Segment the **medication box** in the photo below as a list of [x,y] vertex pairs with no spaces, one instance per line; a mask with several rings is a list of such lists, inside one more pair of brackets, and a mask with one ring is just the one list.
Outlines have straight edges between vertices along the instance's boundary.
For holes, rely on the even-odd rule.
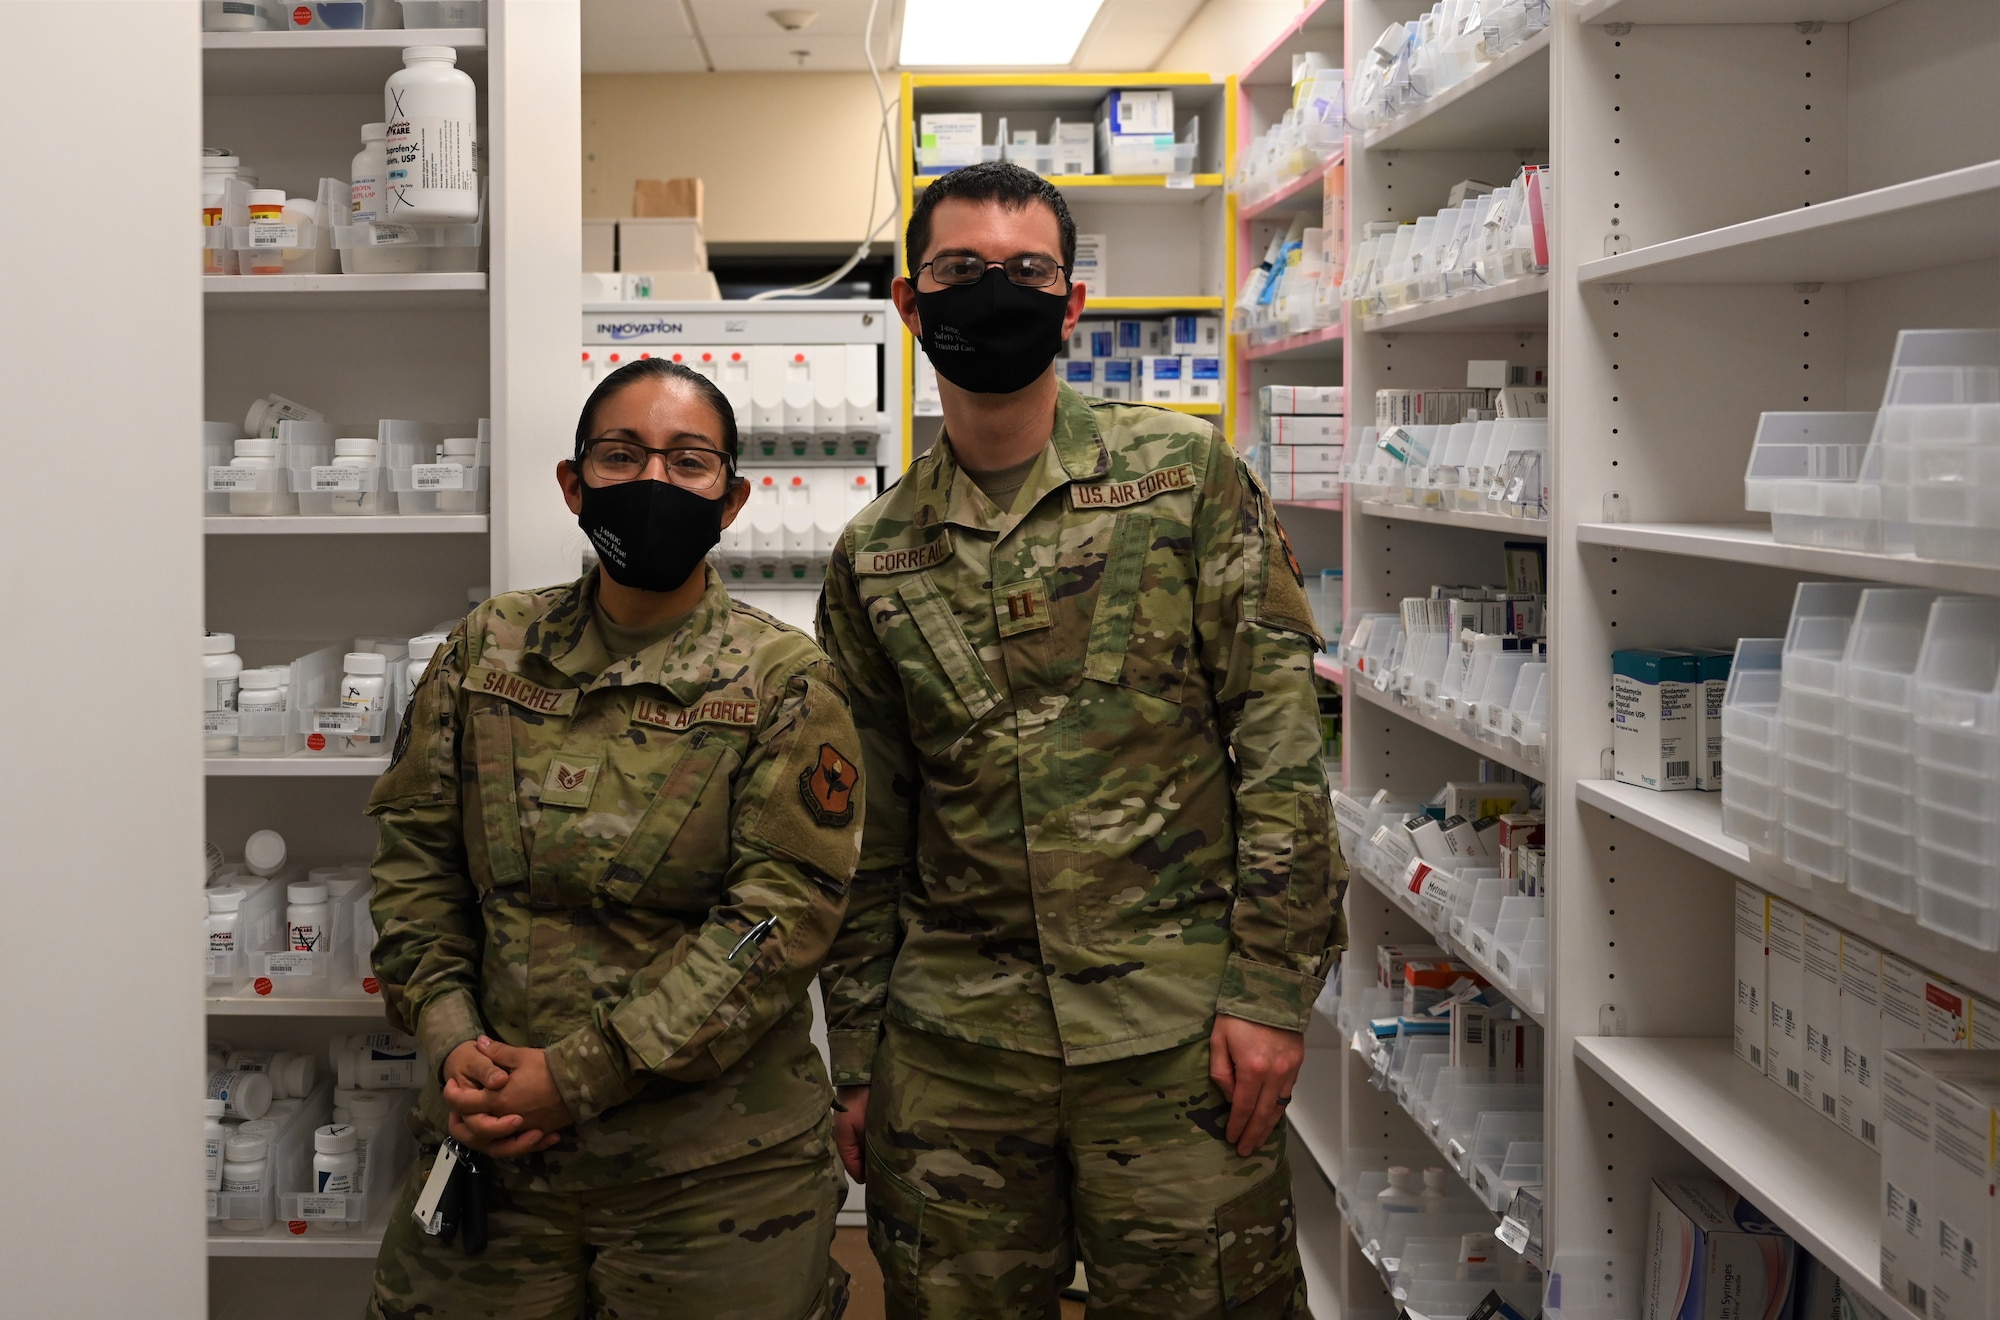
[[1147,356],[1140,360],[1142,369],[1140,401],[1147,403],[1178,403],[1186,401],[1182,367],[1182,359],[1178,356]]
[[1332,500],[1339,498],[1341,482],[1338,472],[1316,472],[1284,475],[1273,473],[1269,480],[1269,493],[1272,499],[1282,501]]
[[1098,370],[1096,383],[1099,397],[1109,401],[1130,402],[1138,400],[1135,366],[1135,360],[1127,358],[1113,358],[1103,360]]
[[1700,691],[1695,707],[1697,722],[1695,753],[1695,788],[1700,791],[1719,792],[1722,784],[1722,707],[1733,658],[1731,651],[1702,649],[1694,652],[1698,660]]
[[919,173],[925,175],[941,174],[958,167],[979,163],[982,157],[983,119],[979,112],[926,114],[919,115]]
[[1076,237],[1075,257],[1070,279],[1086,286],[1090,294],[1097,296],[1108,296],[1108,240],[1106,235],[1099,233],[1078,233]]
[[1122,90],[1111,92],[1098,108],[1096,123],[1097,162],[1103,172],[1111,174],[1166,174],[1174,171],[1174,114],[1173,93],[1169,90],[1148,91]]
[[1220,358],[1211,356],[1185,356],[1181,358],[1183,379],[1183,402],[1192,403],[1220,404],[1222,395],[1222,367]]
[[1767,1017],[1765,1003],[1769,897],[1750,884],[1738,880],[1735,904],[1735,995],[1733,1041],[1735,1055],[1762,1074],[1765,1068]]
[[1338,446],[1344,443],[1344,418],[1336,415],[1296,415],[1276,414],[1264,418],[1264,434],[1266,443],[1276,446],[1297,445]]
[[1271,449],[1267,453],[1271,477],[1313,474],[1338,474],[1345,448],[1338,445],[1291,445]]
[[1840,930],[1812,914],[1804,917],[1803,993],[1801,1002],[1804,1046],[1802,1056],[1800,1097],[1829,1123],[1837,1123],[1840,1067]]
[[1653,1182],[1648,1264],[1640,1311],[1644,1320],[1782,1320],[1792,1315],[1796,1246],[1760,1212],[1716,1179],[1678,1179]]
[[1051,136],[1051,144],[1053,148],[1053,172],[1058,175],[1087,175],[1095,172],[1095,131],[1091,122],[1071,122],[1055,121]]
[[1221,325],[1220,318],[1212,316],[1178,315],[1164,319],[1163,326],[1169,338],[1168,349],[1183,354],[1216,354],[1222,347]]
[[1937,1074],[1933,1129],[1933,1198],[1936,1215],[1936,1252],[1930,1295],[1930,1320],[1989,1320],[1994,1304],[1992,1252],[1995,1244],[1995,1203],[1992,1191],[2000,1158],[2000,1131],[1996,1131],[1995,1105],[2000,1102],[2000,1054],[1967,1054],[1961,1066]]
[[1852,935],[1842,933],[1840,1022],[1841,1075],[1839,1084],[1838,1119],[1841,1128],[1873,1149],[1877,1146],[1880,1118],[1879,1078],[1881,1039],[1880,986],[1882,959],[1879,950]]
[[1344,413],[1344,386],[1296,386],[1270,385],[1259,388],[1256,407],[1264,414],[1303,414],[1340,415]]
[[1801,1095],[1804,1040],[1803,1020],[1805,916],[1800,909],[1774,897],[1769,900],[1769,920],[1767,934],[1766,999],[1769,1018],[1766,1039],[1766,1075],[1795,1096]]
[[1613,652],[1612,703],[1612,739],[1616,781],[1662,791],[1694,788],[1693,764],[1698,730],[1695,712],[1699,691],[1699,663],[1696,657],[1682,652],[1638,649]]

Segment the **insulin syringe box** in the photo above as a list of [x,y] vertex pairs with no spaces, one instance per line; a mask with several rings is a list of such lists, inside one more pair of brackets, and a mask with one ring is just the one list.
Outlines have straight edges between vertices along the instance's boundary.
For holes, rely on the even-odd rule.
[[1612,740],[1616,781],[1659,790],[1687,790],[1695,788],[1693,765],[1700,728],[1695,709],[1702,698],[1699,658],[1684,652],[1647,649],[1618,650],[1612,654]]
[[1738,1317],[1778,1317],[1791,1315],[1797,1246],[1756,1208],[1719,1181],[1711,1179],[1654,1180],[1648,1238],[1649,1256],[1640,1307],[1642,1320],[1734,1320]]

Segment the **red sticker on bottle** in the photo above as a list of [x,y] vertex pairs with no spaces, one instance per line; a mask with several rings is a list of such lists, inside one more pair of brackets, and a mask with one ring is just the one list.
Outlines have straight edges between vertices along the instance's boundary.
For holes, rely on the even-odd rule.
[[380,993],[380,984],[378,979],[373,977],[366,977],[361,984],[366,994],[374,995]]
[[313,17],[311,7],[303,4],[295,7],[291,14],[295,24],[302,27],[309,27]]
[[287,1224],[288,1231],[294,1236],[303,1236],[308,1230],[308,1223],[303,1220],[290,1220]]
[[272,980],[267,977],[257,977],[253,983],[253,989],[258,996],[268,996],[273,992],[274,986]]
[[315,732],[308,736],[307,741],[308,748],[313,751],[323,751],[326,745],[326,740],[323,734]]

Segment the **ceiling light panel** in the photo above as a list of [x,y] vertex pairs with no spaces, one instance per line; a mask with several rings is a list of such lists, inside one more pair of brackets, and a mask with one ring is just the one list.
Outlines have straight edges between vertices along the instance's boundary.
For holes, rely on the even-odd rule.
[[899,63],[908,68],[1062,67],[1070,64],[1104,0],[906,0]]

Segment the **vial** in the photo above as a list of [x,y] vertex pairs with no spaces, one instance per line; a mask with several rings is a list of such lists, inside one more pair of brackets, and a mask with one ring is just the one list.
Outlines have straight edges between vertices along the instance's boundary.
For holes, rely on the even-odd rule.
[[263,1137],[239,1133],[225,1142],[220,1191],[227,1217],[221,1222],[224,1230],[234,1232],[258,1232],[268,1227],[271,1221],[269,1182],[268,1141]]
[[208,632],[203,636],[204,751],[211,755],[236,753],[238,743],[236,718],[242,661],[235,651],[235,640],[233,634]]
[[366,475],[359,478],[359,483],[371,489],[334,490],[331,495],[331,512],[336,515],[368,515],[381,513],[381,496],[379,479],[376,471],[379,461],[379,443],[375,437],[336,438],[334,446],[334,467],[362,470]]
[[344,673],[341,681],[340,704],[342,709],[359,714],[361,732],[342,735],[342,748],[349,754],[371,755],[380,752],[383,742],[381,713],[386,709],[386,657],[374,651],[359,650],[346,654],[343,663]]
[[479,216],[479,188],[477,172],[477,92],[471,77],[455,67],[456,50],[443,46],[415,46],[403,49],[404,68],[390,75],[385,86],[387,188],[382,219],[397,223],[457,224],[475,222]]
[[253,832],[246,841],[244,851],[246,868],[253,874],[260,877],[270,877],[283,868],[287,857],[287,848],[283,837],[275,831],[266,829]]
[[286,918],[288,947],[294,953],[319,953],[331,951],[331,916],[326,886],[308,881],[288,884]]
[[222,1100],[211,1098],[204,1101],[204,1189],[211,1195],[221,1191],[225,1144],[229,1138],[229,1130],[222,1121],[225,1109]]
[[238,886],[219,886],[204,891],[208,909],[206,974],[211,979],[227,979],[239,975],[240,962],[238,956],[242,949],[241,918],[240,908],[247,892]]
[[[315,1194],[329,1196],[358,1194],[361,1188],[356,1147],[357,1135],[354,1126],[330,1124],[314,1131],[313,1188]],[[348,1225],[343,1217],[315,1221],[326,1231],[345,1231]]]
[[285,734],[284,730],[286,671],[280,668],[256,668],[241,671],[237,699],[238,725],[238,753],[247,756],[279,755],[285,751]]

